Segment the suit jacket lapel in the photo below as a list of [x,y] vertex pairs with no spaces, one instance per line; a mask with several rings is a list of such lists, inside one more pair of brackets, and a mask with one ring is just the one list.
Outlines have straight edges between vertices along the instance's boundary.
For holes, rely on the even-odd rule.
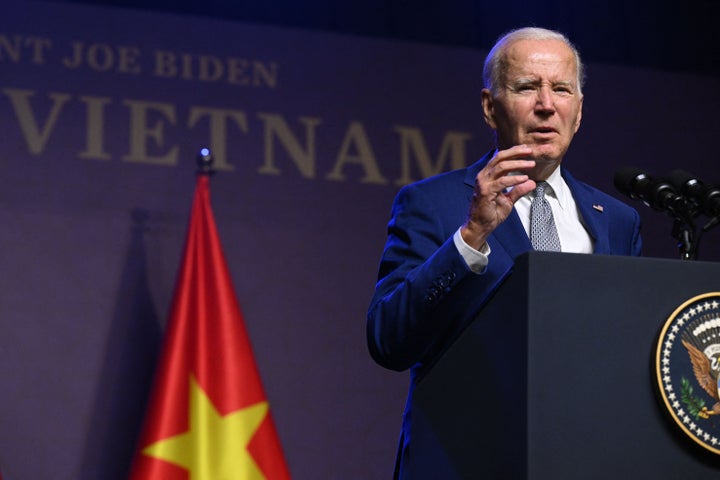
[[593,240],[594,250],[594,254],[609,254],[610,250],[608,242],[608,214],[604,212],[604,207],[600,202],[593,190],[586,185],[574,179],[570,173],[563,169],[561,173],[572,193],[582,220],[589,233]]
[[514,259],[523,253],[532,250],[533,248],[529,238],[515,209],[513,209],[507,219],[497,227],[489,242],[490,247],[494,249],[497,247],[492,240],[496,240],[501,247],[506,251],[510,258]]

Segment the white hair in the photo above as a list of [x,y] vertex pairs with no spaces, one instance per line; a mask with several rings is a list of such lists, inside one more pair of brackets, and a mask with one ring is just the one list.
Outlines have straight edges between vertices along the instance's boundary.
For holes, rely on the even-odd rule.
[[576,64],[578,93],[581,93],[585,78],[584,68],[578,51],[565,35],[556,31],[534,27],[527,27],[510,31],[499,38],[488,54],[484,63],[483,72],[484,87],[489,89],[493,94],[497,93],[497,89],[507,68],[507,63],[505,57],[506,48],[513,42],[521,40],[558,40],[563,42],[570,48],[574,55]]

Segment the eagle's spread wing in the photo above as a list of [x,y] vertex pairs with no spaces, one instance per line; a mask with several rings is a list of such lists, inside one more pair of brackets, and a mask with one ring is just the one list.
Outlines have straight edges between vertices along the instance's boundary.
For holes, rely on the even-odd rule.
[[718,385],[712,374],[710,362],[706,355],[690,343],[683,339],[682,343],[688,351],[693,368],[693,371],[698,382],[702,388],[716,400],[720,400],[720,396],[718,392]]

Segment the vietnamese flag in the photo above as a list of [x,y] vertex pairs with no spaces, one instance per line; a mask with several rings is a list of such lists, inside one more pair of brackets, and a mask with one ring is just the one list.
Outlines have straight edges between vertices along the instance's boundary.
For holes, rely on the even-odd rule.
[[209,173],[198,175],[183,258],[179,271],[158,370],[143,428],[129,478],[133,480],[273,480],[290,478],[266,398],[221,246],[210,204]]

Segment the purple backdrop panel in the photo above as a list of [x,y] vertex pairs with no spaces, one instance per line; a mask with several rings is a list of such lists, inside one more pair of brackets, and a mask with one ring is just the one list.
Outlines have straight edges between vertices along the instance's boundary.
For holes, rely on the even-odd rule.
[[[294,478],[351,479],[388,478],[392,468],[407,379],[373,365],[365,348],[364,315],[372,291],[392,199],[401,184],[473,162],[493,145],[480,113],[480,71],[485,52],[381,41],[194,18],[67,5],[15,1],[0,16],[0,154],[4,182],[0,195],[0,378],[5,386],[0,405],[0,470],[7,479],[108,480],[125,478],[143,412],[181,253],[194,182],[195,156],[203,145],[214,149],[218,171],[211,182],[214,212],[286,456]],[[718,79],[590,64],[582,127],[566,160],[577,176],[612,192],[612,174],[620,165],[636,165],[661,174],[678,166],[717,181],[714,141],[720,92]],[[637,204],[646,224],[646,254],[676,257],[669,217]],[[719,260],[716,231],[705,237],[701,259]]]

